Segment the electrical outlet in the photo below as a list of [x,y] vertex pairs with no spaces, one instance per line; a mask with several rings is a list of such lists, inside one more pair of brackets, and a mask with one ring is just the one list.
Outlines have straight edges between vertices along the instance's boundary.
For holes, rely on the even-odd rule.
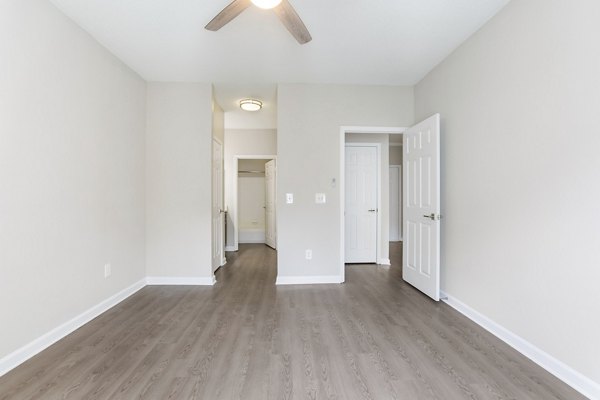
[[111,270],[111,265],[112,264],[108,263],[104,265],[104,277],[107,278],[111,275],[112,271]]
[[313,255],[311,249],[307,249],[305,252],[305,257],[307,260],[311,260]]
[[315,196],[315,203],[318,204],[325,204],[326,202],[326,194],[324,193],[316,193]]
[[286,203],[289,204],[293,204],[294,202],[294,198],[293,193],[286,193]]

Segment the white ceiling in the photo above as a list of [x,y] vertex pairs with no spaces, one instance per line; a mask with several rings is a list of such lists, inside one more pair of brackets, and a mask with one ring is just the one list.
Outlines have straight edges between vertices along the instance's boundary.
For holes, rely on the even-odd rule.
[[231,0],[49,0],[147,81],[214,82],[219,100],[225,111],[232,112],[228,105],[242,97],[251,96],[252,88],[256,91],[272,91],[277,82],[392,85],[413,85],[510,1],[507,0],[290,0],[312,34],[313,41],[300,46],[287,31],[272,11],[250,7],[218,32],[207,31],[203,27]]

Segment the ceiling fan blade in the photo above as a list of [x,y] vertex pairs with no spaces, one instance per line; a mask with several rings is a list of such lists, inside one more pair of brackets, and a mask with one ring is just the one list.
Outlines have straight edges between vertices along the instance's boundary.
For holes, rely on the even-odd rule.
[[280,5],[274,8],[274,11],[284,25],[288,30],[300,44],[304,44],[312,40],[312,38],[308,30],[295,10],[288,0],[283,0]]
[[205,29],[212,31],[217,31],[236,17],[247,8],[250,6],[251,2],[250,0],[235,0],[226,7],[205,26]]

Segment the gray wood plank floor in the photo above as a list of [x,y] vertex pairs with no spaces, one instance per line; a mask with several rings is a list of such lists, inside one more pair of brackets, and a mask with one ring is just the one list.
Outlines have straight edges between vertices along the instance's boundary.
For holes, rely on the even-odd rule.
[[441,399],[584,399],[579,394],[509,347],[444,304],[433,302],[402,281],[400,268],[401,246],[394,243],[391,248],[393,265],[389,268],[370,265],[348,265],[346,284],[275,287],[276,253],[264,245],[244,245],[238,253],[228,253],[228,265],[217,272],[218,284],[213,287],[147,287],[0,379],[0,399],[257,399]]

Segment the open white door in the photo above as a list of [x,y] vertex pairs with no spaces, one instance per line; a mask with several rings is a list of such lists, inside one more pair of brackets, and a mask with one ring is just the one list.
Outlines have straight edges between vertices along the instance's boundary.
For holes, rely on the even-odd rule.
[[265,183],[266,187],[265,200],[265,223],[266,227],[265,232],[265,243],[274,249],[277,249],[276,240],[276,206],[275,202],[276,196],[276,163],[274,159],[265,164]]
[[376,146],[364,146],[346,145],[345,152],[345,218],[344,227],[345,231],[344,246],[346,263],[377,263],[377,212],[378,202],[377,195],[378,191],[377,182],[378,167],[377,150]]
[[223,149],[221,143],[213,139],[212,177],[212,268],[213,272],[226,262],[224,255],[224,225],[223,194]]
[[404,240],[403,245],[403,279],[438,302],[440,295],[440,115],[437,114],[405,131],[403,141],[404,170],[403,189]]

